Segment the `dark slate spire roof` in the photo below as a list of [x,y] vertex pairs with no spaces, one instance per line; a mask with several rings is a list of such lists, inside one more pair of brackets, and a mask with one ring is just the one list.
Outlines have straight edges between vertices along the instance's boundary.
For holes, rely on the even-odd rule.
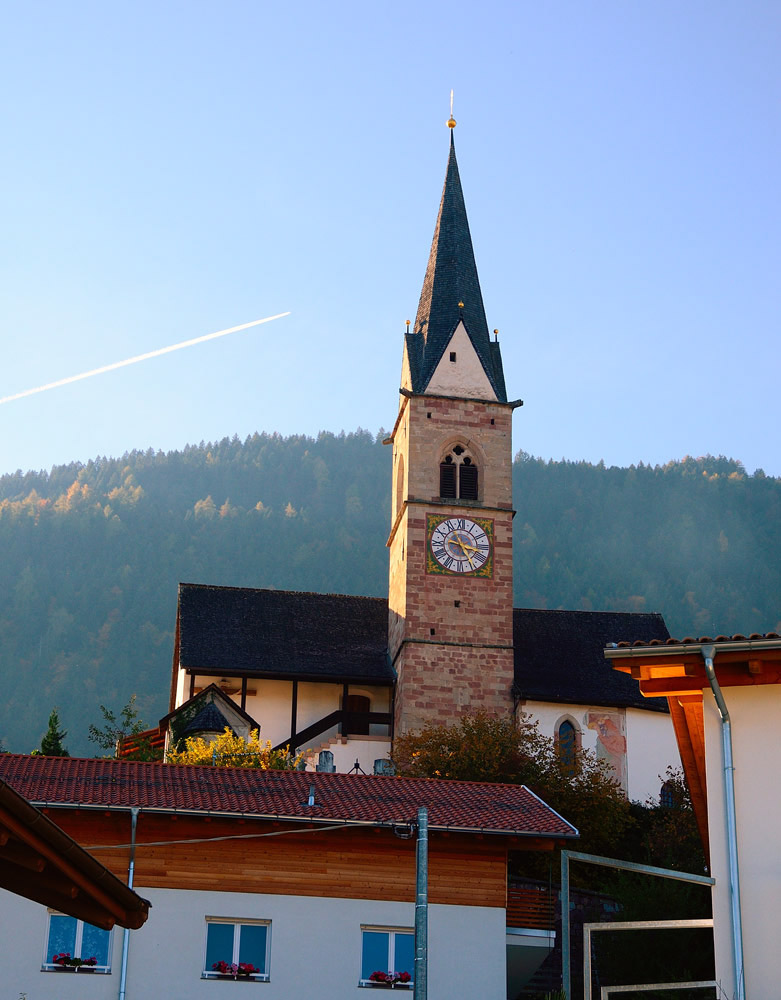
[[[498,399],[507,401],[499,349],[490,340],[455,152],[453,134],[451,130],[450,152],[445,182],[413,333],[406,336],[413,392],[424,392],[461,318]],[[459,301],[464,303],[463,309],[459,309]]]

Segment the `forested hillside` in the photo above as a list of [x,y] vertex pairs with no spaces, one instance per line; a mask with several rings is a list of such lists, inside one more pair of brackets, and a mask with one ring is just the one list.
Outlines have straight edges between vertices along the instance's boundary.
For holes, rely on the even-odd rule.
[[[165,454],[148,452],[0,478],[0,737],[8,750],[28,751],[39,744],[51,706],[58,705],[71,753],[98,752],[86,739],[88,723],[100,721],[100,703],[119,709],[135,691],[142,716],[150,724],[166,711],[178,581],[378,595],[386,593],[387,558],[385,545],[389,524],[390,450],[368,432],[321,436],[317,438],[254,435]],[[768,631],[781,625],[781,481],[757,473],[749,477],[738,462],[722,458],[688,459],[661,467],[608,468],[582,463],[542,461],[520,454],[514,463],[515,531],[515,603],[519,606],[663,611],[672,635]]]

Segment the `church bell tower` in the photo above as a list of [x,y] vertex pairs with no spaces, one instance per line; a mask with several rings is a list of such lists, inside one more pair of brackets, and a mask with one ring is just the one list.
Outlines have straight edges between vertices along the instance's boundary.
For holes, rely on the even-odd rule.
[[450,723],[466,712],[482,709],[498,715],[509,715],[512,709],[513,653],[512,511],[512,412],[521,402],[507,402],[498,337],[489,336],[456,158],[452,116],[448,165],[428,263],[413,330],[405,335],[398,417],[388,442],[393,444],[392,514],[389,541],[389,651],[397,676],[395,707],[396,733],[420,728],[427,723]]

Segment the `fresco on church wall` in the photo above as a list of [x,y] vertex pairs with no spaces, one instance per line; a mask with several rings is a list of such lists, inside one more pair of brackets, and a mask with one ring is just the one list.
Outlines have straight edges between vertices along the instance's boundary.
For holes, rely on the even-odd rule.
[[584,717],[588,729],[595,731],[597,737],[596,750],[598,759],[607,761],[611,766],[624,791],[627,791],[627,744],[625,730],[625,718],[623,713],[600,710],[589,710]]

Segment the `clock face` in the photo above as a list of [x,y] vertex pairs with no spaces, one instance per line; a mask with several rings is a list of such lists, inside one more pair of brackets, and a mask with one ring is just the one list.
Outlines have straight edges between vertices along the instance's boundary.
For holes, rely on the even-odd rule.
[[493,562],[493,521],[489,519],[472,520],[466,517],[428,514],[428,538],[427,569],[428,573],[492,576]]

